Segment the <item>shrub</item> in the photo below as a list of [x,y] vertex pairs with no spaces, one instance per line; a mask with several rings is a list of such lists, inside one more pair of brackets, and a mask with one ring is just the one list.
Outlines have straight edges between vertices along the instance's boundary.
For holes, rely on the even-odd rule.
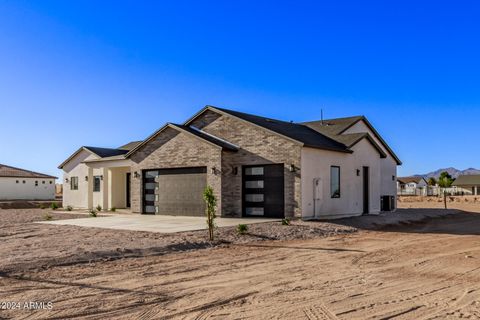
[[58,205],[56,202],[52,202],[50,206],[51,209],[54,210],[58,209],[59,206]]
[[114,207],[113,207],[109,210],[112,212],[116,212],[116,208]]
[[282,225],[288,226],[289,224],[290,226],[290,220],[286,218],[282,219]]
[[45,209],[46,208],[44,204],[40,204],[39,207],[39,209]]
[[100,212],[101,210],[102,212],[102,208],[101,205],[97,205],[96,210]]
[[50,221],[54,218],[53,217],[50,213],[46,213],[44,216],[44,220],[49,221]]
[[93,209],[92,209],[90,210],[89,211],[89,215],[92,217],[97,217],[97,211]]
[[72,211],[73,209],[73,207],[69,205],[69,206],[66,207],[67,212],[68,211]]
[[215,224],[214,220],[216,217],[215,213],[216,213],[217,198],[216,197],[213,192],[213,188],[209,186],[207,186],[204,191],[203,196],[204,200],[206,204],[206,208],[207,224],[209,232],[209,237],[210,241],[214,241],[214,232]]
[[237,232],[242,235],[246,233],[248,230],[248,226],[245,224],[239,224],[237,227]]

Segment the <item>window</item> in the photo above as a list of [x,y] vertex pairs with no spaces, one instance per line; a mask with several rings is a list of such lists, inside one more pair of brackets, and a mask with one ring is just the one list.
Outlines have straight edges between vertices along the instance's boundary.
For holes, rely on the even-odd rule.
[[245,169],[245,175],[264,175],[264,167],[250,167]]
[[340,198],[340,167],[336,166],[331,166],[330,189],[331,187],[331,198]]
[[16,180],[17,185],[19,182],[19,180]]
[[78,190],[78,177],[71,177],[70,180],[70,186],[71,190]]
[[50,181],[49,184],[52,184],[52,181]]
[[38,186],[38,181],[35,181],[35,186]]
[[42,181],[42,184],[45,184],[45,181]]
[[245,200],[248,202],[263,202],[264,200],[264,194],[246,194],[245,196]]
[[94,177],[93,186],[93,192],[100,192],[101,181],[101,177],[99,176],[94,176],[93,179]]
[[250,189],[259,189],[264,188],[264,181],[262,180],[256,180],[252,181],[245,181],[245,188]]
[[22,183],[25,184],[26,182],[27,181],[23,180]]

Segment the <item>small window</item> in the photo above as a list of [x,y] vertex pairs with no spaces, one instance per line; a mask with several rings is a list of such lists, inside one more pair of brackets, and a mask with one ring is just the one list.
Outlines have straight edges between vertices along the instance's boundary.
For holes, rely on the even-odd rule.
[[78,177],[71,177],[70,180],[70,186],[71,190],[78,190]]
[[23,180],[22,183],[25,184],[26,182],[27,181]]
[[45,184],[45,181],[42,181],[42,184]]
[[93,179],[94,177],[93,186],[93,192],[100,192],[101,181],[101,177],[99,176],[94,176]]
[[336,166],[331,166],[331,178],[330,182],[331,192],[331,198],[340,198],[340,167]]
[[245,175],[264,175],[264,167],[250,167],[245,169]]
[[16,180],[17,185],[19,182],[19,180]]
[[248,202],[263,202],[264,200],[264,195],[262,194],[246,194],[245,196],[245,200]]
[[38,186],[39,182],[38,184],[38,181],[35,181],[35,186]]
[[54,182],[50,181],[49,184],[52,184]]
[[247,207],[245,212],[247,215],[258,216],[263,216],[264,214],[264,208],[262,207]]
[[256,180],[252,181],[245,181],[245,188],[252,189],[259,189],[264,188],[264,181],[262,180]]

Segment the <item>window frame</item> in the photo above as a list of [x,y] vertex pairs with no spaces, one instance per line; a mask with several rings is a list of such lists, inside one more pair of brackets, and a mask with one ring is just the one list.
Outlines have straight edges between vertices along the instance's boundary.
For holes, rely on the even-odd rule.
[[[93,176],[93,192],[100,192],[101,190],[101,176]],[[98,180],[98,184],[97,186],[97,182]],[[98,185],[98,189],[97,187]]]
[[70,178],[70,190],[78,190],[78,176],[74,176]]
[[[330,166],[330,195],[332,199],[336,199],[341,198],[341,167],[339,166]],[[333,177],[334,177],[333,173],[333,169],[338,169],[338,195],[336,191],[334,194],[333,185]]]

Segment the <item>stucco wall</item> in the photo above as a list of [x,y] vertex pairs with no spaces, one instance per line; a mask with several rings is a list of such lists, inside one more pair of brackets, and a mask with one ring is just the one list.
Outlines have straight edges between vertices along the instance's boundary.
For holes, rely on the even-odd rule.
[[[362,170],[363,165],[369,167],[370,175],[369,181],[370,185],[369,199],[370,205],[370,213],[378,213],[380,209],[381,181],[381,160],[379,154],[365,138],[352,148],[353,154],[334,152],[310,148],[303,148],[302,153],[301,165],[302,183],[302,200],[303,216],[306,218],[312,217],[319,218],[332,218],[336,217],[360,215],[363,213]],[[330,166],[339,166],[341,172],[340,176],[341,194],[340,198],[331,198],[330,189]],[[320,199],[314,203],[314,179],[321,178],[321,192]],[[357,176],[357,169],[360,170],[360,176]],[[316,216],[314,213],[314,207],[316,207]]]
[[[87,208],[92,207],[88,200],[89,182],[85,180],[85,176],[89,176],[88,180],[91,181],[92,177],[92,169],[90,169],[82,162],[87,160],[98,159],[98,157],[87,151],[83,150],[71,160],[63,168],[64,173],[63,176],[63,207],[70,206],[77,208]],[[70,178],[75,176],[78,176],[78,190],[71,190],[70,185]],[[65,182],[68,177],[69,182]]]
[[353,126],[345,131],[344,134],[364,132],[368,132],[374,140],[387,155],[387,157],[381,160],[381,189],[383,195],[390,195],[396,198],[397,190],[396,184],[397,170],[397,164],[394,158],[390,154],[375,135],[368,127],[363,121],[359,121]]
[[[226,140],[240,147],[239,152],[223,152],[222,157],[222,214],[230,216],[241,216],[242,212],[242,165],[248,165],[282,163],[284,167],[285,197],[285,216],[289,217],[296,216],[301,216],[301,184],[299,172],[290,172],[289,167],[292,164],[299,169],[300,163],[301,145],[288,139],[246,122],[226,115],[220,116],[211,111],[207,111],[204,115],[196,120],[193,125],[215,136]],[[238,171],[234,174],[235,166]]]
[[[55,200],[55,179],[37,178],[8,177],[7,177],[0,177],[0,200]],[[34,186],[36,181],[38,181],[38,186]]]
[[[207,166],[207,184],[211,186],[218,198],[218,207],[221,208],[221,174],[219,173],[221,166],[221,149],[206,142],[187,133],[180,132],[172,128],[167,128],[143,147],[130,158],[133,162],[131,171],[140,173],[146,169],[174,168]],[[142,178],[135,179],[132,175],[132,192],[131,205],[132,211],[138,213],[142,212]],[[211,171],[214,167],[218,170],[214,173]]]

